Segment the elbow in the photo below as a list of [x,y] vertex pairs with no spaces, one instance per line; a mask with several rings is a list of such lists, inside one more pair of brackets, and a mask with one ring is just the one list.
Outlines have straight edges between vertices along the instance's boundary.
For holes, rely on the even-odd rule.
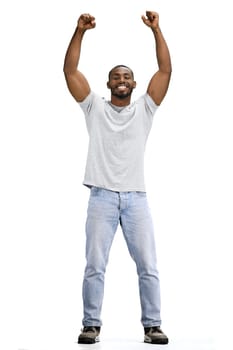
[[172,73],[172,66],[169,66],[167,69],[167,74],[171,75]]
[[63,66],[63,73],[66,74],[67,70],[67,68],[64,64]]
[[67,82],[71,79],[71,75],[69,71],[67,69],[63,68],[63,72],[65,79]]
[[170,81],[172,73],[172,68],[168,69],[170,70],[167,70],[166,74],[167,74],[169,81]]
[[162,62],[164,63],[160,65],[159,69],[162,73],[170,75],[172,74],[172,66],[171,61],[169,58],[166,62]]
[[171,78],[172,73],[172,69],[171,67],[167,67],[167,69],[165,69],[161,70],[161,72],[165,79],[169,82]]
[[170,74],[171,77],[172,71],[172,65],[170,65],[167,70],[167,73]]
[[72,64],[71,64],[65,60],[63,67],[63,73],[66,75],[74,74],[76,72],[77,68],[77,67]]
[[65,65],[63,67],[63,72],[65,76],[71,74],[75,72],[69,67]]
[[163,73],[171,76],[172,72],[172,66],[170,63],[169,65],[162,67],[161,72],[163,72]]
[[75,68],[75,70],[67,68],[68,67],[63,67],[63,70],[64,76],[67,82],[73,80],[75,78],[77,70]]
[[63,72],[65,76],[69,73],[69,69],[68,68],[64,63],[63,68]]

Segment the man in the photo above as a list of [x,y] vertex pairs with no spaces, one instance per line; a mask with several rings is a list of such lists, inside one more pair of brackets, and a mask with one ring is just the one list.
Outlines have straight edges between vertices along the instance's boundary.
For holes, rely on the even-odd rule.
[[116,66],[110,71],[107,86],[111,92],[111,100],[107,101],[96,94],[92,91],[84,75],[77,69],[79,61],[82,41],[85,32],[95,27],[95,18],[89,14],[82,14],[79,18],[77,27],[67,50],[64,65],[65,78],[70,92],[84,112],[89,136],[89,145],[84,182],[91,190],[86,225],[86,265],[83,283],[83,304],[84,308],[83,329],[77,342],[88,344],[94,343],[99,340],[99,335],[102,323],[100,318],[104,288],[104,277],[110,249],[118,224],[120,223],[130,254],[136,264],[139,282],[140,299],[142,312],[141,321],[144,328],[144,341],[153,344],[168,344],[168,337],[161,331],[160,304],[160,287],[156,259],[153,225],[147,202],[144,180],[143,158],[147,138],[151,128],[154,114],[164,98],[168,88],[171,74],[171,62],[168,48],[159,25],[159,15],[155,12],[147,11],[146,16],[142,16],[142,20],[152,31],[155,41],[158,70],[151,78],[146,93],[131,104],[131,95],[136,84],[132,70],[128,67],[123,65]]

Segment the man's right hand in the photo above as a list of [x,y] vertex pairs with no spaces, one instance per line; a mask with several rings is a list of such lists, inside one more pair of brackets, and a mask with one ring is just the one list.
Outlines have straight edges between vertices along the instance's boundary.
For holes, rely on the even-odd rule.
[[78,68],[80,56],[82,40],[86,30],[92,29],[96,27],[95,19],[92,15],[85,13],[86,14],[81,14],[77,22],[77,25],[74,34],[71,39],[70,43],[67,50],[64,62],[64,68],[63,68],[65,75],[66,80],[69,90],[74,98],[79,102],[83,101],[87,97],[91,90],[88,82],[84,75],[80,72]]
[[96,24],[95,21],[95,17],[89,14],[81,14],[78,20],[78,28],[82,30],[83,31],[90,29],[91,29],[95,28]]

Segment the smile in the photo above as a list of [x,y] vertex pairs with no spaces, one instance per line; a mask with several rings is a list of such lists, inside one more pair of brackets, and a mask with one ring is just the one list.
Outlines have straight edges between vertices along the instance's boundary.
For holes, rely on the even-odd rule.
[[124,91],[128,88],[124,85],[120,85],[116,87],[118,88],[117,89],[121,91]]

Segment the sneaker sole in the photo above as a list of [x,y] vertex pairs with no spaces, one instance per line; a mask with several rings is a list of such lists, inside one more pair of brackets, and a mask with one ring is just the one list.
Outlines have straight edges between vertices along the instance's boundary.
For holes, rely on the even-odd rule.
[[97,342],[99,342],[99,337],[93,338],[85,337],[80,338],[78,340],[78,344],[93,344]]
[[150,339],[146,339],[145,338],[144,343],[153,344],[161,345],[165,345],[169,343],[169,340],[167,339],[158,339],[154,340]]

